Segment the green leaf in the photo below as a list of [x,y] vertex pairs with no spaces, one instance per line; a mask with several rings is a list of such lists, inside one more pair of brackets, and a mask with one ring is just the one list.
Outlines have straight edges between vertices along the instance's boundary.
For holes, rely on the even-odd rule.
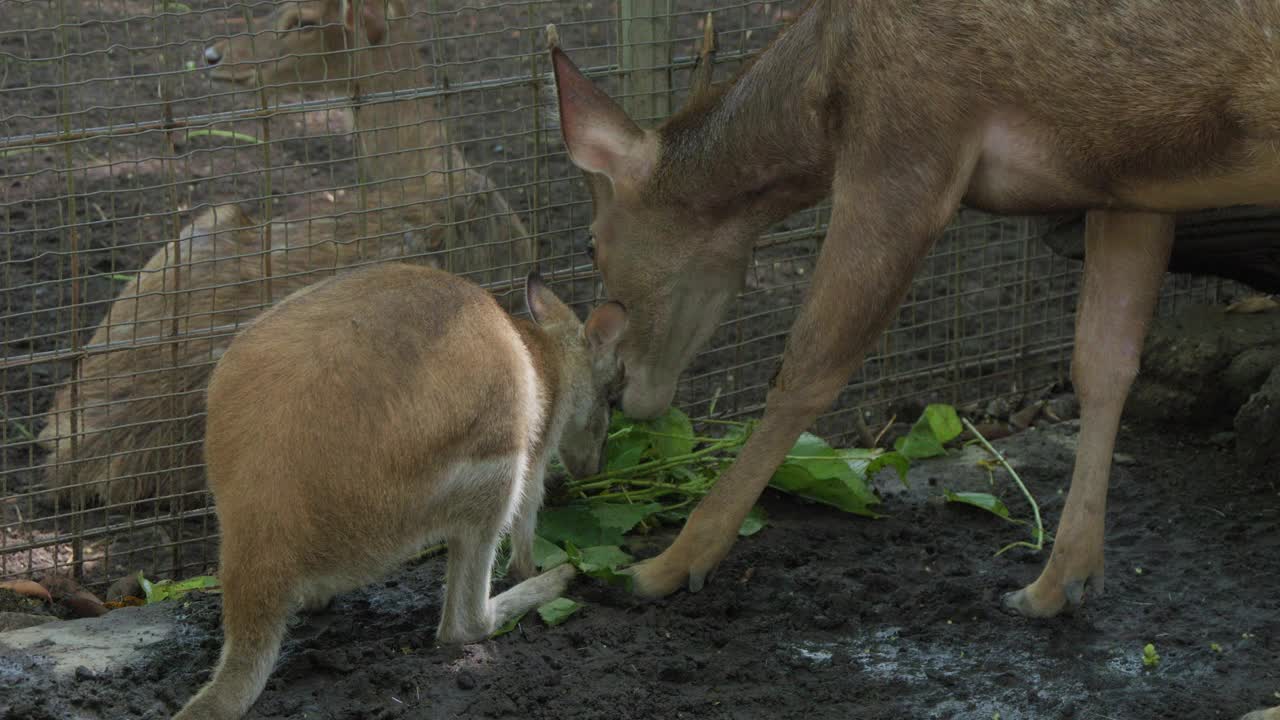
[[615,569],[619,566],[629,564],[634,558],[615,545],[590,547],[581,549],[577,567],[583,572],[589,574],[597,570],[606,568]]
[[143,571],[139,570],[137,573],[137,579],[144,594],[144,598],[150,603],[153,590],[153,584],[145,578]]
[[969,492],[956,493],[944,488],[944,496],[947,502],[971,505],[1008,520],[1012,520],[1009,509],[1000,499],[989,493]]
[[[661,509],[661,505],[657,503],[637,503],[633,504],[615,503],[596,503],[588,506],[592,514],[602,528],[624,534],[630,531],[641,521]],[[613,545],[620,544],[620,540],[616,542],[586,543],[578,543],[582,545]]]
[[555,626],[563,623],[573,614],[582,607],[582,604],[567,598],[560,597],[537,608],[539,614],[544,622],[549,626]]
[[540,536],[535,536],[533,547],[533,552],[535,564],[540,570],[545,571],[560,565],[568,561],[568,556],[562,548]]
[[753,535],[761,531],[767,523],[767,515],[764,509],[757,505],[750,511],[740,527],[738,532],[739,536],[746,537]]
[[650,435],[650,442],[660,458],[667,459],[678,457],[691,453],[695,445],[693,426],[688,416],[677,408],[671,407],[664,416],[644,423],[643,427],[655,434]]
[[509,633],[517,627],[524,617],[526,613],[522,613],[509,620],[493,632],[489,637],[491,638],[496,638]]
[[603,567],[583,573],[587,575],[601,581],[610,586],[616,587],[628,593],[632,593],[634,589],[633,586],[634,579],[630,573],[624,570],[608,567]]
[[649,450],[651,442],[647,434],[640,432],[632,432],[623,436],[610,440],[607,447],[606,471],[613,472],[631,468],[643,461],[645,453]]
[[940,442],[945,443],[955,439],[963,432],[963,425],[954,407],[946,404],[930,404],[925,409],[922,417],[928,422],[935,436]]
[[909,487],[908,474],[910,467],[910,461],[904,455],[896,452],[887,452],[873,459],[866,467],[863,476],[869,480],[882,470],[889,467],[895,470],[904,487]]
[[946,451],[944,445],[958,436],[963,431],[963,427],[953,407],[942,404],[932,404],[926,407],[920,418],[905,437],[898,439],[895,443],[895,449],[909,460],[914,460],[944,455]]
[[177,598],[192,591],[217,588],[219,584],[217,578],[210,576],[199,576],[180,581],[166,580],[155,582],[148,582],[140,573],[138,577],[148,604]]
[[862,476],[855,471],[844,457],[815,435],[803,433],[786,460],[778,469],[771,480],[771,485],[777,489],[811,499],[856,514],[872,517],[880,517],[869,508],[880,503],[880,499],[867,486]]
[[620,587],[631,593],[633,580],[629,574],[620,572],[614,567],[599,562],[625,555],[629,562],[631,558],[624,553],[618,548],[589,548],[581,550],[571,542],[566,542],[565,549],[571,563],[582,572],[587,575],[603,581],[607,584]]
[[624,531],[603,525],[595,511],[599,506],[580,504],[574,504],[561,507],[544,509],[539,513],[537,535],[555,544],[563,546],[569,542],[579,546],[588,547],[602,545],[621,545]]
[[1149,643],[1144,646],[1142,661],[1144,666],[1148,668],[1153,668],[1159,665],[1161,659],[1154,645]]

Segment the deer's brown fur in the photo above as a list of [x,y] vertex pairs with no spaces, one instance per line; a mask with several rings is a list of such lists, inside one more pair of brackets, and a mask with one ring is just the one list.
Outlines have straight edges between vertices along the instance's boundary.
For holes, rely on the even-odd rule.
[[795,322],[759,428],[668,551],[636,569],[636,588],[645,595],[664,595],[687,583],[696,590],[732,546],[736,528],[795,439],[833,401],[900,303],[919,264],[960,203],[1005,214],[1089,210],[1090,241],[1073,374],[1082,402],[1082,439],[1067,505],[1049,564],[1038,582],[1008,598],[1009,606],[1028,615],[1053,615],[1082,601],[1086,585],[1101,586],[1103,517],[1112,443],[1168,253],[1174,211],[1248,203],[1277,204],[1280,190],[1280,5],[1262,0],[1207,4],[1196,0],[941,0],[930,2],[815,0],[748,69],[721,91],[701,95],[656,130],[642,130],[553,47],[562,129],[570,157],[586,172],[594,200],[595,257],[609,295],[628,304],[632,326],[621,346],[628,378],[622,409],[632,415],[651,417],[670,404],[678,376],[712,332],[743,281],[753,242],[770,224],[829,195],[834,199],[832,221],[805,306]]
[[[440,265],[481,282],[496,283],[516,277],[533,259],[532,238],[485,175],[465,168],[458,150],[443,143],[444,129],[427,100],[404,100],[362,106],[356,116],[369,209],[361,209],[359,192],[347,192],[326,217],[271,223],[271,293],[264,279],[264,230],[229,205],[207,212],[151,257],[138,276],[123,288],[90,341],[91,346],[192,335],[192,339],[89,355],[79,366],[78,413],[73,427],[71,385],[60,388],[39,440],[50,453],[46,472],[47,484],[57,489],[86,483],[85,496],[111,504],[196,491],[203,487],[200,446],[204,426],[203,392],[211,367],[230,341],[236,324],[252,320],[264,307],[295,289],[359,263],[398,258]],[[365,34],[378,42],[357,43],[338,0],[318,0],[280,5],[270,25],[285,32],[231,38],[214,47],[227,58],[213,69],[223,80],[255,82],[249,59],[262,62],[256,79],[277,90],[299,89],[313,83],[333,92],[354,72],[368,93],[426,86],[401,0],[391,0],[392,17],[384,16],[382,3],[367,2],[362,20]],[[216,223],[228,232],[208,232]],[[286,29],[304,19],[308,26]]]
[[608,396],[621,377],[614,349],[627,320],[617,303],[599,306],[584,324],[533,275],[527,283],[528,304],[537,323],[510,318],[488,292],[458,277],[429,268],[394,263],[364,269],[306,287],[269,310],[231,344],[210,379],[206,456],[221,532],[220,564],[225,640],[221,661],[212,680],[176,717],[180,720],[233,720],[243,714],[265,685],[291,610],[323,606],[331,596],[370,581],[429,542],[446,540],[449,548],[445,603],[438,631],[440,641],[454,643],[482,640],[509,618],[557,597],[574,571],[568,564],[489,599],[489,582],[499,537],[511,529],[514,572],[533,576],[534,519],[542,498],[543,471],[554,448],[571,474],[590,474],[600,470],[609,421]]

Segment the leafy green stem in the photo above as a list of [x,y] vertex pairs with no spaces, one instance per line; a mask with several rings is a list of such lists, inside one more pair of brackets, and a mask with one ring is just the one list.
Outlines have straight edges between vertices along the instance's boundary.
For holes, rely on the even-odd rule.
[[968,419],[961,418],[962,423],[974,436],[979,442],[1002,466],[1006,470],[1032,507],[1035,523],[1035,542],[1018,541],[1005,546],[994,554],[998,556],[1015,547],[1026,547],[1035,551],[1043,550],[1045,532],[1038,504],[1018,474],[1003,455],[986,439]]

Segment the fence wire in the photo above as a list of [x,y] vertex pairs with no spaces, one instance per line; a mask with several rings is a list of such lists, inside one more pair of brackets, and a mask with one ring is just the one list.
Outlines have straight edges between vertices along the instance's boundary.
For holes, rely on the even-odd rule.
[[[510,281],[537,264],[556,289],[584,307],[598,298],[598,281],[584,255],[591,204],[580,174],[566,159],[547,88],[544,25],[556,22],[562,43],[578,63],[643,123],[655,122],[680,106],[701,38],[704,12],[714,11],[718,47],[716,78],[731,78],[802,5],[801,0],[600,0],[463,3],[460,0],[410,0],[393,34],[381,69],[361,67],[331,42],[339,28],[331,1],[309,0],[289,4],[297,18],[269,17],[288,0],[2,0],[5,29],[0,30],[0,577],[70,572],[92,585],[141,569],[151,577],[206,572],[216,559],[216,527],[202,479],[203,389],[209,371],[240,326],[292,291],[348,267],[393,259],[437,264],[486,284],[509,303]],[[924,266],[893,326],[818,429],[839,441],[857,439],[859,427],[932,400],[959,404],[1037,393],[1065,378],[1080,267],[1053,255],[1038,239],[1037,222],[962,212]],[[760,411],[788,329],[803,298],[829,215],[822,207],[796,215],[760,241],[746,291],[706,351],[701,353],[679,386],[681,404],[695,415],[746,416]],[[1219,283],[1182,279],[1168,284],[1164,309],[1177,299],[1214,297]],[[235,76],[229,51],[282,60],[240,66],[239,77],[219,77],[207,65],[221,47],[221,71]],[[304,74],[321,67],[331,82]]]

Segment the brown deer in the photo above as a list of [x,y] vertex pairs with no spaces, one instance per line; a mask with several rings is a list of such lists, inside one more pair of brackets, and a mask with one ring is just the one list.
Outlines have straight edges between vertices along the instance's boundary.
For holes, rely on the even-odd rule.
[[[513,279],[512,268],[519,270],[534,259],[533,240],[486,175],[468,168],[459,150],[448,143],[445,121],[439,120],[434,98],[405,98],[363,101],[355,108],[354,120],[360,148],[359,162],[373,207],[395,207],[410,203],[435,202],[443,222],[450,210],[459,219],[474,219],[460,225],[468,232],[443,250],[442,267],[487,284]],[[364,95],[416,91],[429,87],[429,77],[417,54],[417,41],[404,0],[366,0],[358,16],[350,0],[284,0],[266,22],[270,30],[260,34],[233,35],[205,48],[204,57],[214,79],[263,88],[273,95],[294,91],[358,92]]]
[[914,272],[961,202],[1000,214],[1087,209],[1087,254],[1072,376],[1081,401],[1082,427],[1071,487],[1048,565],[1033,584],[1006,597],[1007,606],[1029,616],[1054,616],[1102,589],[1106,492],[1115,436],[1169,254],[1175,211],[1242,204],[1277,204],[1280,192],[1280,4],[1258,0],[1211,4],[1195,0],[1084,2],[1080,0],[941,0],[913,3],[872,0],[815,0],[735,81],[716,91],[700,86],[685,107],[655,130],[642,129],[578,70],[559,47],[551,48],[563,138],[572,161],[584,172],[593,196],[593,254],[608,294],[627,305],[631,323],[620,347],[626,371],[623,411],[651,418],[671,403],[677,378],[715,328],[743,281],[755,239],[773,223],[830,195],[832,219],[807,299],[792,329],[761,423],[739,456],[664,553],[634,569],[635,586],[642,596],[664,596],[685,584],[697,591],[731,548],[739,525],[796,439],[835,399],[905,295]]
[[[125,286],[90,340],[91,346],[151,341],[147,346],[90,355],[82,361],[75,403],[70,383],[58,390],[40,441],[48,452],[45,483],[54,488],[83,487],[84,498],[118,505],[152,497],[170,498],[203,488],[199,439],[203,436],[203,390],[214,362],[230,342],[235,324],[247,322],[275,299],[357,263],[398,258],[442,265],[482,282],[499,283],[517,276],[533,258],[532,238],[484,174],[470,170],[444,172],[464,165],[456,149],[439,145],[442,132],[428,101],[408,100],[358,107],[355,115],[365,177],[374,182],[367,194],[369,210],[361,210],[358,192],[349,192],[323,217],[271,223],[270,278],[264,270],[264,230],[229,206],[205,213],[150,258],[140,274]],[[277,90],[305,86],[308,81],[335,82],[356,72],[369,92],[424,85],[400,0],[389,3],[397,15],[388,23],[380,3],[368,2],[363,15],[368,42],[359,44],[339,0],[316,1],[282,4],[273,15],[272,27],[294,29],[257,37],[253,46],[263,56],[283,59],[261,63],[256,77]],[[253,38],[236,36],[205,51],[242,59]],[[214,68],[214,75],[233,81],[254,80],[254,72],[230,60]],[[227,232],[212,232],[216,223]]]
[[371,581],[430,541],[447,540],[446,596],[437,635],[444,644],[483,640],[505,621],[559,596],[575,570],[567,563],[490,599],[490,579],[500,536],[511,528],[513,573],[527,578],[535,572],[532,550],[536,515],[543,498],[543,472],[554,448],[570,473],[585,476],[601,469],[609,423],[609,398],[622,379],[615,349],[628,317],[619,303],[601,304],[584,323],[532,273],[526,283],[526,299],[535,322],[510,318],[488,292],[459,277],[430,268],[394,263],[364,269],[306,287],[277,304],[235,339],[215,368],[209,387],[206,460],[221,532],[219,577],[223,600],[224,647],[214,678],[176,715],[176,720],[232,720],[243,715],[263,689],[277,656],[289,613],[296,609],[323,607],[332,596]]

